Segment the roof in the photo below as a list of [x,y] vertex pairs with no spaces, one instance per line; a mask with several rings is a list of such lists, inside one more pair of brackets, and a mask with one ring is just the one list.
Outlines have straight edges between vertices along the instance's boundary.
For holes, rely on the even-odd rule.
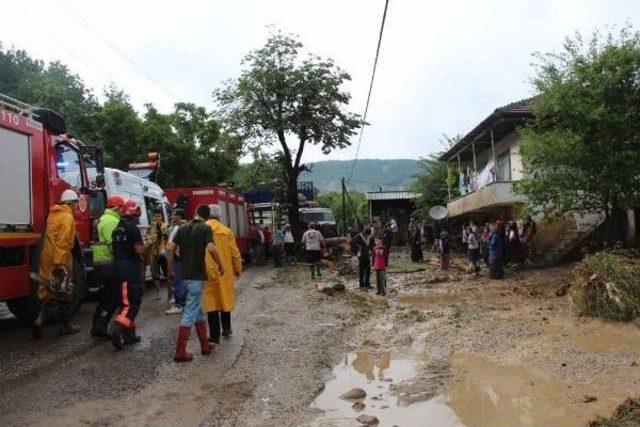
[[367,192],[366,197],[368,201],[375,200],[411,200],[417,198],[419,194],[406,191],[384,191],[382,192]]
[[531,105],[535,97],[530,97],[497,108],[487,117],[462,138],[461,140],[440,156],[440,160],[448,160],[462,150],[466,146],[482,136],[487,131],[493,127],[494,123],[502,119],[519,119],[533,117],[533,112]]

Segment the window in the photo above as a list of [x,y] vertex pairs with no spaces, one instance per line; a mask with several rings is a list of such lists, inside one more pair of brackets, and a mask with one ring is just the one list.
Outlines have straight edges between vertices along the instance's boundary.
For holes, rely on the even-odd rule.
[[510,150],[506,150],[498,156],[497,160],[496,177],[496,181],[511,181],[511,175]]
[[56,147],[56,166],[59,178],[61,179],[71,186],[79,190],[82,186],[82,178],[79,153],[66,144],[58,144]]
[[323,211],[318,211],[314,212],[306,212],[302,213],[302,217],[304,221],[309,222],[335,222],[335,218],[331,212]]

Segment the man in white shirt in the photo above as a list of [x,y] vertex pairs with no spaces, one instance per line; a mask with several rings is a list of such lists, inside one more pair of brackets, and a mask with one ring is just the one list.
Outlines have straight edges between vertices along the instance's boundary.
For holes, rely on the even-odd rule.
[[311,271],[311,276],[314,280],[316,276],[321,277],[320,263],[324,241],[322,234],[316,229],[316,225],[310,222],[309,229],[302,235],[302,241],[305,245],[307,262],[309,263],[309,267]]

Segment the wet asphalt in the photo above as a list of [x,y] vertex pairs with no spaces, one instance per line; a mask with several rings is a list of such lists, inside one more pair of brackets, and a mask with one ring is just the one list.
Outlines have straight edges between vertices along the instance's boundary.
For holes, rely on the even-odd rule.
[[[116,351],[109,341],[90,337],[90,329],[95,303],[84,303],[73,319],[83,328],[78,335],[59,336],[57,325],[46,326],[44,339],[35,340],[30,336],[30,328],[3,314],[0,318],[0,414],[19,420],[20,413],[42,413],[67,406],[72,402],[117,398],[135,394],[157,378],[162,366],[173,363],[172,359],[180,316],[164,314],[167,308],[166,289],[162,288],[162,300],[156,300],[154,289],[148,289],[143,298],[142,307],[137,319],[138,332],[143,338],[141,343],[121,351]],[[238,297],[242,294],[245,287],[251,283],[260,269],[254,268],[246,271],[238,285]],[[190,348],[195,348],[193,331]]]

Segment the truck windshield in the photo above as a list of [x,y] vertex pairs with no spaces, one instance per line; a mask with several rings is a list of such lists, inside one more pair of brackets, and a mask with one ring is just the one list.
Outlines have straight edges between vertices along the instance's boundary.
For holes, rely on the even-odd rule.
[[308,222],[334,222],[335,220],[333,214],[329,210],[324,212],[306,212],[302,214],[303,219]]
[[68,184],[78,189],[82,187],[82,177],[80,165],[80,157],[78,152],[64,143],[56,145],[56,165],[59,178],[63,180]]

